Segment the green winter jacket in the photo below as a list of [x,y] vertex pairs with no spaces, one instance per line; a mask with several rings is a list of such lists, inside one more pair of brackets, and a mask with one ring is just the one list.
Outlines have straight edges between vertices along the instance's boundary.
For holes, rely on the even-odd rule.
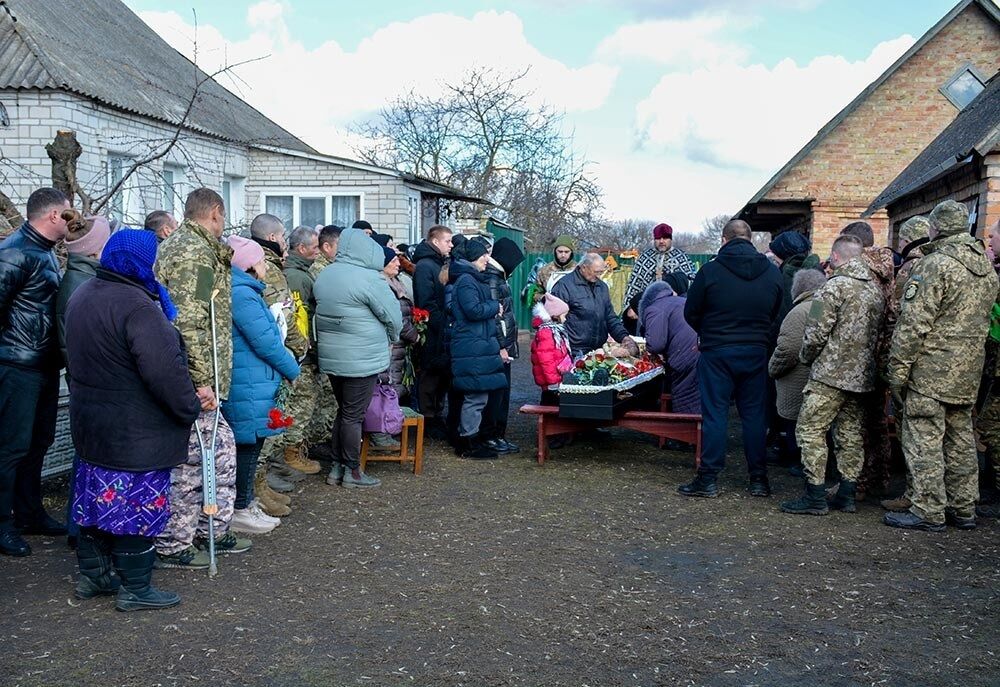
[[399,303],[383,275],[384,253],[383,248],[359,229],[347,229],[341,235],[336,261],[321,272],[313,287],[313,296],[316,302],[315,329],[318,346],[319,368],[323,373],[346,377],[364,377],[380,373],[390,366],[390,344],[398,340],[402,325]]

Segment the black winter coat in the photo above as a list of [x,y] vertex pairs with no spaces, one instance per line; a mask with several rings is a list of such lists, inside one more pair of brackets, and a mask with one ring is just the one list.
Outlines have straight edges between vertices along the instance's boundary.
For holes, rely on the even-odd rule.
[[452,318],[451,339],[453,388],[466,392],[479,392],[501,389],[508,385],[496,332],[496,317],[499,311],[499,303],[491,299],[486,274],[480,272],[470,263],[464,260],[453,260],[448,277],[452,288]]
[[445,371],[449,368],[449,356],[447,336],[449,320],[445,299],[445,287],[440,278],[441,271],[448,260],[424,239],[416,248],[414,254],[415,270],[413,278],[414,305],[430,313],[426,333],[426,340],[420,351],[419,358],[420,365],[424,370]]
[[77,453],[87,462],[111,469],[140,472],[173,467],[186,460],[190,430],[201,409],[187,366],[187,358],[180,335],[165,317],[156,298],[140,284],[110,272],[99,270],[97,276],[80,287],[69,301],[66,318],[67,348],[70,377],[70,415],[72,436]]
[[727,242],[720,250],[716,258],[699,270],[687,296],[684,317],[699,336],[699,347],[702,351],[730,345],[757,345],[773,349],[773,326],[781,310],[783,299],[783,278],[778,269],[747,240],[736,238]]
[[616,342],[620,342],[629,335],[620,318],[612,306],[608,287],[601,279],[592,284],[582,276],[578,268],[558,281],[550,293],[566,302],[570,308],[565,324],[565,328],[573,356],[578,357],[603,346],[607,341],[609,334]]
[[499,302],[503,307],[503,314],[497,316],[497,336],[500,347],[506,349],[511,358],[519,357],[518,332],[517,323],[512,292],[503,270],[492,264],[488,264],[484,273],[490,292],[490,298]]
[[0,363],[42,371],[57,371],[61,368],[58,349],[55,312],[56,298],[60,280],[59,268],[53,252],[55,244],[37,232],[29,223],[25,222],[17,231],[0,242]]
[[69,254],[66,269],[61,281],[57,295],[56,306],[56,315],[59,346],[62,357],[62,364],[66,365],[67,356],[66,351],[65,324],[66,309],[70,298],[81,285],[95,276],[100,265],[100,261],[83,255]]

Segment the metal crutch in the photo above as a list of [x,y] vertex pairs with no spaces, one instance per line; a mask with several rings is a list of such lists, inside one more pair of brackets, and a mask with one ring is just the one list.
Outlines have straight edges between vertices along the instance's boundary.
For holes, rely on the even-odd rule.
[[217,573],[214,527],[214,516],[218,513],[216,476],[215,463],[216,445],[221,407],[219,399],[219,379],[216,323],[214,301],[219,291],[215,290],[211,295],[209,303],[213,360],[213,372],[214,392],[217,405],[215,411],[210,445],[206,447],[201,434],[201,428],[196,420],[195,426],[202,458],[203,511],[208,519],[209,557],[209,576],[214,577]]

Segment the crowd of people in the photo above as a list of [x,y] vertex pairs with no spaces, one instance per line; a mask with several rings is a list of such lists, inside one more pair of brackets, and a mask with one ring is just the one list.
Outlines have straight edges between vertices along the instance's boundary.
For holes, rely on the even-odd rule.
[[[286,227],[275,215],[258,214],[246,235],[225,235],[226,211],[221,195],[203,187],[189,193],[180,225],[166,211],[151,212],[143,230],[115,226],[104,217],[83,217],[56,188],[41,188],[28,198],[25,223],[0,245],[0,553],[30,556],[26,535],[68,535],[78,554],[78,598],[113,595],[119,611],[167,607],[179,602],[178,595],[151,586],[153,568],[204,569],[211,549],[226,556],[251,550],[249,535],[271,532],[291,512],[293,485],[331,465],[325,484],[345,488],[375,489],[381,482],[360,468],[363,436],[374,451],[398,451],[402,417],[420,411],[431,436],[451,442],[460,457],[486,461],[521,450],[507,438],[512,364],[520,355],[511,276],[526,257],[511,239],[456,234],[439,224],[416,246],[399,245],[361,219],[349,227]],[[745,221],[727,223],[718,256],[699,270],[673,245],[670,225],[655,226],[652,247],[637,258],[620,315],[603,280],[605,260],[595,252],[576,257],[573,237],[559,237],[535,284],[531,364],[545,404],[558,404],[558,386],[579,358],[613,340],[634,356],[641,350],[630,329],[663,361],[674,412],[703,415],[703,449],[698,473],[678,490],[685,496],[715,497],[725,460],[730,404],[739,409],[751,495],[769,497],[768,445],[805,480],[805,494],[780,506],[787,513],[824,515],[831,509],[852,512],[865,493],[887,495],[891,463],[888,416],[893,415],[908,467],[906,494],[884,501],[886,525],[927,530],[974,527],[979,492],[973,414],[979,401],[979,430],[992,455],[1000,455],[1000,402],[991,390],[995,352],[983,375],[988,340],[1000,340],[1000,325],[990,321],[999,290],[993,250],[1000,247],[1000,230],[993,228],[988,247],[969,233],[966,206],[949,201],[902,226],[903,251],[874,246],[873,229],[863,221],[847,225],[822,263],[804,235],[789,231],[774,238],[767,256],[756,249]],[[41,499],[41,462],[54,437],[59,377],[64,368],[70,391],[70,424],[75,453],[65,525],[46,512]],[[61,242],[67,257],[62,271],[55,254]],[[215,473],[204,472],[210,454]]]

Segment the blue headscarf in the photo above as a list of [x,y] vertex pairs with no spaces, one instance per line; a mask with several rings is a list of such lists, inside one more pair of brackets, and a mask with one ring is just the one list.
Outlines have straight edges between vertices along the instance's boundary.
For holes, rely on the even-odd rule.
[[166,289],[157,282],[153,274],[153,268],[156,258],[158,243],[155,233],[140,230],[124,229],[114,233],[105,245],[101,259],[101,265],[105,269],[125,277],[131,278],[139,282],[151,293],[158,296],[161,309],[169,321],[176,319],[177,311]]

